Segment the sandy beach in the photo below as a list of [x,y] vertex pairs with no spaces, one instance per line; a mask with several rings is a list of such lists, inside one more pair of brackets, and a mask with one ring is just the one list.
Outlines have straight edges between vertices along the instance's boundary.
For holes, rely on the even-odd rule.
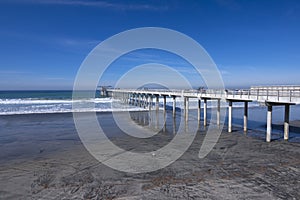
[[[206,132],[200,128],[192,145],[182,157],[168,167],[151,173],[133,174],[116,171],[100,163],[89,154],[80,141],[75,129],[71,114],[46,114],[42,115],[1,116],[0,159],[0,199],[229,199],[300,199],[300,142],[273,141],[268,144],[262,139],[249,136],[255,130],[250,130],[247,135],[237,130],[232,133],[223,132],[217,144],[211,152],[203,159],[198,159],[198,152]],[[104,126],[111,126],[111,114],[107,113],[100,116]],[[119,144],[132,145],[127,137],[113,137]],[[161,135],[161,140],[169,140],[168,131]],[[300,125],[299,121],[292,123],[292,128],[297,129]],[[119,131],[112,127],[111,132]],[[149,141],[148,146],[154,145]]]

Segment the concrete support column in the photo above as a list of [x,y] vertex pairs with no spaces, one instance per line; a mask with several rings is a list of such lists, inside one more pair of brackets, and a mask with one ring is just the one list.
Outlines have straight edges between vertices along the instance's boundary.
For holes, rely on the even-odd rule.
[[141,107],[141,96],[142,95],[138,94],[138,106]]
[[163,132],[166,132],[166,111],[164,109],[163,116],[164,118],[163,121],[164,119]]
[[148,106],[150,112],[152,108],[152,100],[153,102],[152,97],[150,94],[148,98],[149,99],[149,103]]
[[148,104],[148,96],[146,95],[144,95],[144,108],[147,108]]
[[217,125],[220,125],[220,99],[218,99],[217,102]]
[[141,100],[140,105],[141,103],[140,107],[143,107],[144,105],[144,95],[141,94]]
[[133,105],[137,106],[137,94],[134,94],[133,98],[133,102],[134,104]]
[[207,99],[204,99],[204,126],[207,126]]
[[135,94],[131,94],[132,101],[131,102],[134,107],[135,105]]
[[163,110],[166,111],[166,96],[163,96]]
[[166,96],[163,96],[163,132],[166,132]]
[[266,141],[269,142],[271,141],[271,137],[272,125],[272,106],[268,106],[267,119],[267,128],[266,137]]
[[157,112],[159,109],[159,96],[157,94],[156,99],[156,105],[155,103],[156,107]]
[[201,120],[201,99],[199,99],[198,102],[198,122],[202,121]]
[[149,96],[147,95],[145,95],[145,103],[144,107],[147,108],[148,108],[149,102]]
[[290,109],[290,105],[286,104],[288,105],[285,105],[285,110],[284,125],[284,140],[288,140],[289,138],[289,121]]
[[189,99],[190,98],[186,97],[186,103],[185,110],[186,112],[185,119],[187,123],[189,116]]
[[247,128],[248,114],[248,102],[244,102],[244,132],[247,132]]
[[173,96],[173,118],[176,114],[176,96]]
[[141,98],[141,107],[144,107],[145,105],[145,97],[142,93]]
[[184,117],[186,120],[186,97],[184,97],[184,103],[183,107],[184,111]]
[[176,118],[174,116],[173,121],[173,133],[175,136],[176,132]]
[[228,114],[228,131],[229,133],[232,132],[232,101],[229,101]]
[[[159,114],[158,110],[159,112],[158,108],[155,113],[156,124],[155,128],[158,129],[159,127]],[[157,96],[157,98],[158,98],[158,97]]]
[[149,108],[150,104],[150,95],[147,95],[146,98],[146,105],[147,107],[145,108]]

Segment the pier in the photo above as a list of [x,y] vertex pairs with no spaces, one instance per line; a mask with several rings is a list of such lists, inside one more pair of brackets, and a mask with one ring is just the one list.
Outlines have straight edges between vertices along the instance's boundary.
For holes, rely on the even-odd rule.
[[[186,121],[188,120],[189,102],[190,97],[198,99],[198,121],[201,121],[201,101],[203,101],[203,125],[207,127],[207,101],[217,101],[217,124],[220,125],[220,110],[221,101],[227,102],[228,108],[228,132],[232,132],[232,111],[234,103],[239,102],[244,103],[243,130],[247,132],[248,110],[248,102],[257,102],[267,107],[267,118],[266,141],[271,142],[272,126],[272,112],[274,106],[284,106],[285,110],[284,113],[284,140],[289,140],[289,126],[290,106],[293,105],[300,104],[300,86],[256,86],[249,89],[237,90],[199,89],[201,90],[173,90],[151,89],[106,89],[107,95],[122,99],[126,103],[137,106],[144,107],[148,107],[150,111],[152,107],[155,104],[155,108],[159,110],[159,98],[163,98],[163,110],[166,111],[166,98],[173,98],[173,117],[176,113],[176,98],[181,96],[184,100],[184,116]],[[153,101],[155,98],[155,103]]]

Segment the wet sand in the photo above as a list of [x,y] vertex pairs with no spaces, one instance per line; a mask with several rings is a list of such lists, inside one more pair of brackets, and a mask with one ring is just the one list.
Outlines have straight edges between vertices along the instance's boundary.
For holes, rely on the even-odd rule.
[[[116,171],[100,163],[89,154],[80,141],[77,134],[70,114],[54,114],[50,115],[23,116],[13,117],[1,117],[0,121],[1,125],[0,144],[0,199],[300,199],[300,143],[296,142],[274,141],[267,143],[261,138],[255,138],[250,135],[261,134],[251,130],[246,135],[237,129],[232,133],[223,132],[216,146],[204,159],[199,159],[198,154],[201,144],[206,133],[204,129],[199,130],[193,143],[186,153],[174,163],[163,169],[151,173],[133,174]],[[127,137],[116,136],[119,130],[112,127],[110,114],[100,114],[102,124],[109,127],[117,143],[128,147],[136,145]],[[169,140],[171,130],[167,128],[167,132],[160,134],[162,140]],[[300,127],[299,122],[292,122],[294,128]],[[154,144],[150,141],[144,145],[150,146]]]

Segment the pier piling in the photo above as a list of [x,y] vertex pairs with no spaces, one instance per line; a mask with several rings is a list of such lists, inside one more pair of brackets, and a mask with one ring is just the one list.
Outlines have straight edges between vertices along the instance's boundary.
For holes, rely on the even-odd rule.
[[201,99],[198,99],[198,115],[197,119],[198,117],[198,122],[202,121],[201,120]]
[[207,100],[205,97],[204,102],[204,112],[203,110],[204,114],[203,112],[204,116],[204,120],[203,118],[204,121],[203,123],[205,128],[206,125],[207,127]]
[[155,104],[157,112],[159,109],[159,95],[156,95],[156,103]]
[[173,96],[173,117],[177,116],[176,115],[176,96]]
[[284,123],[284,140],[288,140],[289,138],[289,121],[290,109],[290,105],[286,104],[285,106],[285,110]]
[[268,105],[267,118],[267,128],[266,137],[266,141],[269,142],[271,141],[271,137],[272,125],[272,106],[270,105]]
[[218,99],[217,102],[217,124],[219,127],[220,123],[220,99]]
[[228,101],[229,105],[228,110],[228,132],[231,133],[232,131],[232,106],[233,102],[232,101]]
[[246,100],[244,103],[244,119],[243,117],[244,121],[244,132],[247,132],[247,128],[248,114],[248,103]]

